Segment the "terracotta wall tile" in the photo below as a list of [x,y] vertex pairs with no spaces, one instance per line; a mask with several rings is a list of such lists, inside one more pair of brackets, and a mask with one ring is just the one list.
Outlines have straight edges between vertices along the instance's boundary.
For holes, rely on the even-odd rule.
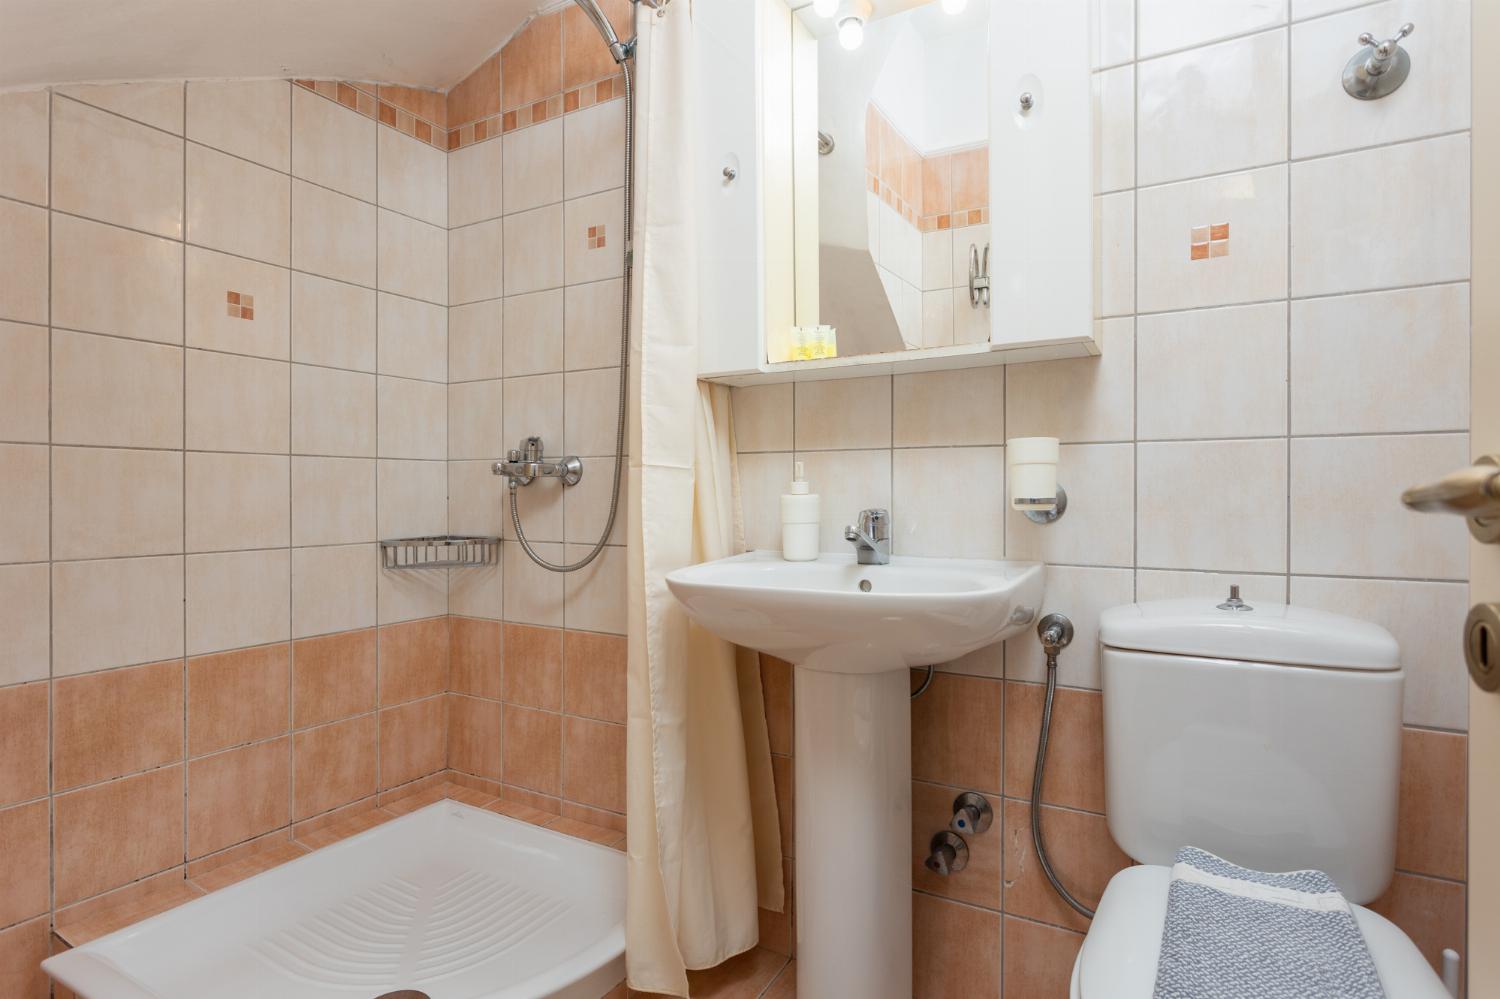
[[39,965],[49,956],[49,919],[41,918],[0,931],[0,994],[10,999],[47,999],[50,993],[50,981]]
[[779,828],[782,844],[782,854],[789,858],[795,856],[795,770],[793,758],[782,756],[772,756],[773,787],[777,801]]
[[152,916],[168,910],[203,894],[202,890],[185,880],[185,866],[180,865],[172,869],[57,911],[54,922],[58,936],[73,946],[78,946]]
[[1069,994],[1072,967],[1083,941],[1083,934],[1006,916],[1003,921],[1003,995],[1014,997],[1063,997]]
[[200,755],[236,745],[271,738],[289,731],[290,647],[286,642],[193,658],[188,661],[188,750],[190,755]]
[[986,208],[989,202],[988,181],[988,148],[981,148],[952,154],[952,211]]
[[534,627],[526,625],[506,624],[504,634],[503,698],[509,702],[556,711],[561,709],[562,693],[562,648],[563,632],[558,629]]
[[381,789],[387,789],[442,770],[446,764],[447,744],[446,696],[435,696],[380,711],[380,743],[379,764]]
[[48,684],[43,682],[0,688],[0,805],[43,796],[48,792]]
[[1408,728],[1403,731],[1399,815],[1396,866],[1401,870],[1460,880],[1466,875],[1467,781],[1467,736]]
[[[571,5],[562,12],[562,76],[561,89],[572,90],[583,84],[611,76],[616,72],[617,66],[598,31],[578,7]],[[629,0],[603,0],[601,8],[621,39],[626,41],[634,35],[633,6]]]
[[447,617],[437,617],[384,626],[379,629],[379,704],[386,706],[433,695],[444,691],[448,685],[449,629]]
[[502,775],[501,706],[499,702],[448,694],[448,725],[447,766],[466,773],[499,780]]
[[535,18],[503,48],[500,61],[502,108],[506,110],[524,106],[558,93],[562,90],[561,76],[562,16],[555,13]]
[[503,725],[504,755],[503,769],[505,782],[550,795],[558,795],[561,790],[562,717],[557,714],[506,704]]
[[51,826],[50,805],[48,801],[40,800],[31,803],[0,810],[0,886],[0,927],[49,912],[50,900],[51,868]]
[[564,677],[563,681],[564,711],[570,714],[623,723],[626,719],[626,699],[627,639],[623,636],[574,631],[566,631],[564,638]]
[[945,214],[952,210],[951,187],[951,157],[945,154],[922,159],[922,176],[921,209],[923,215]]
[[347,632],[292,642],[293,724],[298,728],[324,723],[373,709],[376,701],[376,633],[373,628]]
[[240,843],[288,824],[290,820],[290,739],[283,737],[273,741],[255,744],[192,761],[188,770],[188,857],[195,858]]
[[230,862],[222,862],[193,876],[193,883],[206,892],[211,892],[247,879],[305,855],[309,851],[307,847],[288,838],[284,831],[262,840],[275,839],[268,847]]
[[794,687],[793,668],[787,661],[766,655],[760,655],[761,674],[766,716],[771,753],[793,755],[794,716],[793,711]]
[[[1095,905],[1112,875],[1132,862],[1112,841],[1104,816],[1043,806],[1043,831],[1049,857],[1070,891],[1087,905]],[[1003,882],[1003,908],[1006,912],[1085,932],[1089,924],[1061,899],[1041,872],[1032,843],[1029,804],[1007,800],[1003,812],[1004,857]]]
[[480,697],[498,699],[501,695],[502,630],[500,622],[453,615],[450,620],[450,690]]
[[54,788],[62,790],[158,766],[182,759],[183,690],[181,661],[173,661],[59,679],[53,685]]
[[374,715],[364,715],[349,720],[296,733],[293,743],[293,818],[299,820],[347,804],[376,793],[376,726]]
[[559,812],[563,817],[623,833],[626,831],[626,818],[624,814],[577,803],[573,801],[563,800]]
[[55,796],[54,838],[55,900],[61,905],[95,895],[181,863],[184,855],[183,768],[180,764]]
[[625,811],[625,726],[579,718],[567,717],[564,721],[563,778],[563,796],[572,800],[614,811]]
[[560,800],[556,797],[537,792],[528,788],[512,785],[507,781],[502,787],[504,799],[514,804],[521,804],[554,815],[560,814],[561,806]]
[[1001,917],[998,913],[917,893],[913,893],[913,962],[914,994],[922,999],[973,999],[1000,995],[1001,969]]
[[999,798],[989,799],[997,820],[984,833],[964,836],[970,851],[968,865],[960,872],[945,877],[926,869],[925,862],[930,852],[929,846],[934,834],[948,829],[953,813],[953,801],[957,793],[953,788],[921,782],[912,782],[912,853],[913,887],[921,891],[998,910],[1001,906],[1001,877],[1003,857],[1003,835],[1000,822],[1001,802]]
[[[1043,793],[1043,802],[1103,813],[1105,809],[1104,780],[1102,695],[1097,691],[1060,688],[1056,692]],[[1005,686],[1004,734],[1005,794],[1018,798],[1030,798],[1045,687],[1035,684],[1007,682]]]
[[1466,954],[1466,889],[1462,883],[1402,873],[1397,873],[1390,888],[1369,907],[1392,921],[1409,936],[1436,970],[1441,970],[1442,949],[1451,948]]
[[501,85],[500,52],[489,57],[449,91],[446,97],[446,127],[453,128],[499,113],[501,109]]
[[382,84],[378,86],[378,97],[382,100],[403,109],[440,127],[447,128],[447,100],[445,95],[441,92],[402,86]]
[[998,793],[1001,789],[1001,758],[1002,684],[999,680],[938,673],[926,694],[912,702],[912,769],[914,778],[987,793]]

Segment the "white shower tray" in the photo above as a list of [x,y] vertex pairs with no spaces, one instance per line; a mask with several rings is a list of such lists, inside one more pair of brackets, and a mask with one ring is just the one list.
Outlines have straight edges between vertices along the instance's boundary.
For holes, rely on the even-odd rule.
[[351,999],[371,999],[399,990],[417,990],[435,999],[598,999],[624,978],[625,857],[620,852],[456,802],[444,800],[47,960],[43,969],[85,999]]

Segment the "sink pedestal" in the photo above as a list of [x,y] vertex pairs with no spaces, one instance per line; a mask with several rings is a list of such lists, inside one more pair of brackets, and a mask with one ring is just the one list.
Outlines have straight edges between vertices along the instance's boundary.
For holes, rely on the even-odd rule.
[[827,999],[911,999],[912,989],[910,674],[902,663],[884,672],[841,673],[795,666],[795,795],[796,921],[799,994]]

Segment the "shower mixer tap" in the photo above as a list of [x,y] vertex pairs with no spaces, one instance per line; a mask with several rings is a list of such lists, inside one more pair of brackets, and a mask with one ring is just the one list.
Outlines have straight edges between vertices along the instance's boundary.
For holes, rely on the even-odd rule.
[[508,476],[511,488],[528,485],[538,477],[555,477],[561,479],[565,486],[576,485],[582,478],[582,461],[577,455],[548,460],[544,458],[542,439],[538,436],[530,436],[521,441],[521,449],[510,449],[506,460],[493,463],[491,474]]

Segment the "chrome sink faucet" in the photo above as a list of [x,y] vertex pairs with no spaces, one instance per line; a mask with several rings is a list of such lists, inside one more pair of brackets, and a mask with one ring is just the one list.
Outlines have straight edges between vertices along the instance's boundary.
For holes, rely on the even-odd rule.
[[846,526],[844,534],[847,541],[854,543],[858,564],[888,565],[891,557],[891,518],[889,512],[883,509],[867,509],[860,512],[855,524]]

